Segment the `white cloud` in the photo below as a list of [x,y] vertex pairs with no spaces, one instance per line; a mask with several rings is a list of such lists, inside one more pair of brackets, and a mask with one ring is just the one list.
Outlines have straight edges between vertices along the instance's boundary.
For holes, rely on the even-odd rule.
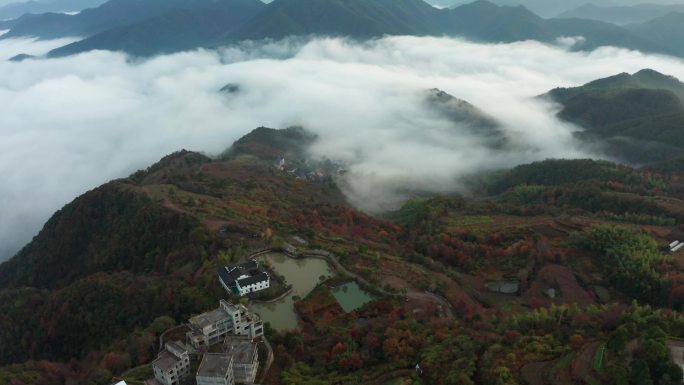
[[[679,60],[610,48],[587,53],[571,53],[560,48],[529,42],[500,45],[484,45],[446,38],[391,37],[359,45],[338,39],[249,44],[216,52],[199,51],[159,57],[144,61],[131,61],[119,53],[93,52],[73,57],[17,63],[0,62],[0,171],[0,255],[15,251],[35,234],[52,212],[88,189],[147,166],[166,154],[184,148],[217,154],[255,127],[263,125],[278,128],[301,124],[321,136],[312,153],[349,163],[350,175],[345,190],[353,203],[370,210],[389,207],[402,198],[394,189],[409,186],[431,191],[459,190],[459,178],[465,174],[552,157],[587,156],[575,146],[571,133],[575,128],[553,118],[552,107],[531,98],[555,87],[575,85],[620,72],[632,72],[649,67],[684,79],[684,68]],[[521,146],[516,151],[495,153],[485,147],[464,128],[455,126],[423,104],[424,90],[436,87],[478,106],[504,123],[505,132]],[[20,42],[0,41],[0,58],[23,52],[45,52],[46,42]],[[225,83],[240,83],[240,94],[226,95],[217,92]]]
[[582,36],[561,36],[556,39],[556,44],[563,48],[568,49],[577,48],[582,46],[586,42],[586,38]]
[[[80,39],[71,37],[53,40],[40,40],[33,38],[10,39],[0,40],[0,61],[5,61],[19,54],[24,54],[38,56],[46,54],[49,50],[69,44]],[[4,31],[0,31],[0,36],[9,31]]]

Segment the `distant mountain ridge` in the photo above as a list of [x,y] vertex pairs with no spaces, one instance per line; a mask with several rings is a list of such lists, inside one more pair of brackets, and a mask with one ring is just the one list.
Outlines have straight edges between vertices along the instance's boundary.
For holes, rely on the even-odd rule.
[[644,23],[627,25],[625,28],[634,34],[641,36],[651,41],[659,41],[667,49],[678,55],[684,55],[684,10],[681,12],[673,12],[666,15]]
[[[114,28],[127,26],[140,21],[158,16],[170,10],[178,8],[210,7],[221,0],[111,0],[97,7],[84,10],[78,14],[72,15],[53,13],[47,13],[39,15],[25,15],[18,20],[9,32],[0,37],[5,38],[28,36],[44,39],[50,39],[71,36],[78,36],[87,37]],[[231,3],[238,0],[225,0]]]
[[647,69],[631,75],[625,73],[587,83],[583,86],[572,88],[559,88],[551,91],[546,96],[563,106],[558,114],[560,118],[583,127],[587,130],[579,133],[579,137],[591,144],[599,144],[607,154],[631,163],[646,163],[664,160],[684,154],[684,84],[675,78]]
[[25,36],[51,38],[72,35],[86,36],[83,40],[52,51],[48,56],[65,56],[95,49],[123,51],[136,56],[148,56],[197,48],[213,48],[243,40],[279,39],[291,36],[327,36],[365,39],[390,35],[438,36],[458,36],[481,42],[506,42],[533,40],[555,44],[560,37],[583,36],[583,43],[573,49],[592,49],[606,44],[649,52],[672,54],[676,51],[656,41],[645,39],[626,29],[607,23],[589,20],[543,19],[524,7],[498,6],[486,0],[480,0],[452,9],[438,9],[420,0],[278,0],[266,5],[257,0],[148,0],[143,7],[138,7],[136,0],[112,0],[97,8],[88,10],[74,16],[53,14],[23,17],[2,38]]
[[503,149],[509,145],[510,140],[501,128],[501,124],[493,117],[467,101],[457,98],[439,89],[432,89],[428,91],[425,101],[429,106],[461,129],[482,141],[483,145],[495,149]]
[[620,25],[643,23],[666,15],[672,12],[684,12],[684,4],[679,5],[677,4],[666,5],[656,4],[643,4],[631,6],[600,6],[593,4],[584,4],[584,5],[562,13],[557,16],[559,18],[578,18],[602,21]]
[[[491,0],[494,4],[505,6],[516,6],[521,5],[526,7],[537,14],[547,18],[556,17],[566,12],[569,12],[580,7],[587,5],[595,6],[604,8],[611,7],[623,6],[627,7],[640,5],[646,3],[657,6],[662,5],[664,6],[669,5],[674,1],[668,0],[573,0]],[[430,2],[451,7],[459,6],[470,2],[470,0],[430,0]]]
[[356,37],[373,37],[385,34],[395,35],[402,34],[420,35],[439,34],[443,32],[447,21],[444,13],[420,0],[310,0],[275,0],[265,10],[237,32],[235,38],[244,39],[280,38],[291,35],[307,35],[311,34],[332,35],[352,35]]
[[12,3],[0,6],[0,20],[16,19],[26,14],[39,14],[52,12],[53,13],[76,12],[89,8],[97,7],[105,2],[105,0],[55,0],[53,1],[29,1]]
[[122,51],[138,56],[145,56],[153,54],[171,53],[205,46],[210,44],[219,36],[223,36],[232,32],[239,27],[265,7],[263,3],[257,0],[239,0],[219,1],[207,0],[202,7],[177,7],[152,17],[123,26],[106,30],[91,37],[51,51],[49,56],[63,56],[95,49],[104,49]]

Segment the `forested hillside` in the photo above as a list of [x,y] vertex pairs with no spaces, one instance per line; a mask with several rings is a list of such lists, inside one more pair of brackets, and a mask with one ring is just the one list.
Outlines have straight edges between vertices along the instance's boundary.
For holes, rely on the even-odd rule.
[[559,117],[587,129],[578,135],[589,144],[598,145],[609,155],[630,163],[640,164],[664,160],[681,155],[684,148],[684,132],[681,128],[684,123],[684,85],[678,80],[651,70],[643,70],[632,75],[621,74],[591,82],[581,87],[551,90],[546,96],[563,106],[558,113]]
[[677,32],[670,16],[652,29],[647,24],[624,27],[596,20],[543,18],[521,6],[501,6],[485,0],[479,0],[449,9],[438,9],[421,0],[277,0],[265,5],[257,0],[203,1],[191,2],[184,0],[138,2],[134,1],[112,0],[96,8],[86,10],[76,15],[54,14],[27,15],[13,22],[10,31],[1,38],[11,38],[32,36],[47,39],[69,36],[82,37],[80,41],[52,50],[49,57],[65,56],[97,49],[125,51],[129,54],[143,57],[198,48],[215,48],[247,40],[280,39],[289,37],[332,36],[364,40],[390,35],[433,36],[454,36],[480,42],[509,42],[531,40],[555,44],[560,37],[583,36],[583,42],[572,49],[589,50],[608,45],[654,53],[680,55],[681,47],[663,38],[664,34]]
[[[383,219],[371,217],[348,206],[334,182],[343,176],[330,167],[328,175],[311,178],[290,170],[290,160],[299,166],[310,165],[305,148],[317,138],[299,127],[282,131],[260,128],[240,140],[219,160],[183,150],[146,169],[88,192],[56,213],[37,237],[11,261],[2,264],[0,356],[0,382],[11,384],[108,384],[115,375],[131,376],[127,369],[148,363],[156,352],[158,335],[165,329],[213,306],[224,294],[215,276],[215,264],[244,257],[251,249],[279,245],[294,235],[305,238],[312,247],[334,252],[342,264],[373,286],[395,293],[437,293],[450,308],[415,311],[430,304],[404,300],[402,296],[382,296],[355,312],[342,312],[325,283],[296,303],[301,328],[289,331],[267,330],[277,358],[264,384],[310,384],[371,383],[412,378],[416,362],[424,371],[415,381],[434,384],[535,384],[557,378],[567,382],[617,384],[675,384],[682,378],[681,369],[670,360],[668,346],[684,335],[684,267],[681,253],[668,254],[667,243],[684,237],[684,175],[674,160],[641,170],[597,160],[550,160],[483,175],[470,181],[479,199],[451,196],[415,199]],[[515,281],[519,287],[513,293],[496,291],[500,280]]]

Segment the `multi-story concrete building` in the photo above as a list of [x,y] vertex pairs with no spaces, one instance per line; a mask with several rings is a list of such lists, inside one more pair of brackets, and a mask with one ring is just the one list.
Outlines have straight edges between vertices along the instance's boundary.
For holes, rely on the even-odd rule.
[[197,385],[234,385],[235,381],[233,365],[233,356],[228,354],[214,353],[209,353],[204,355],[196,375],[196,379]]
[[258,359],[258,352],[257,345],[246,337],[235,336],[227,338],[225,344],[225,352],[233,357],[233,369],[235,381],[237,383],[250,384],[254,383],[259,366]]
[[190,367],[190,361],[187,349],[178,341],[174,341],[165,344],[165,349],[161,351],[156,359],[152,363],[155,380],[164,385],[180,385],[185,378],[189,375]]
[[190,319],[190,325],[191,331],[187,333],[188,339],[194,348],[199,349],[208,347],[223,342],[226,336],[231,335],[241,335],[253,339],[263,335],[263,321],[255,314],[249,312],[245,306],[233,304],[221,299],[219,308],[206,313],[201,314]]

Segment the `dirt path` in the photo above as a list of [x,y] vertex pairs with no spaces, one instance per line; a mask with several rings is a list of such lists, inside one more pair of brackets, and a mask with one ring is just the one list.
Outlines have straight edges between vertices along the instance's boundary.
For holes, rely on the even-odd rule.
[[435,294],[431,293],[414,291],[410,291],[405,295],[411,300],[426,301],[430,302],[439,303],[444,313],[447,318],[451,319],[455,318],[455,316],[451,304],[445,299]]
[[594,371],[594,360],[597,349],[604,343],[601,341],[595,341],[585,345],[576,356],[571,366],[572,379],[582,380]]
[[410,377],[416,372],[412,369],[400,369],[390,372],[384,373],[373,379],[361,383],[361,385],[382,385],[391,380],[400,377]]
[[273,364],[274,358],[274,354],[271,346],[268,340],[264,337],[263,336],[262,339],[268,352],[268,355],[266,363],[263,368],[263,372],[259,383],[263,383],[267,376],[271,366]]
[[671,354],[673,361],[682,368],[684,368],[684,341],[668,340],[667,344]]
[[546,385],[547,381],[546,377],[549,369],[553,363],[551,360],[546,362],[534,362],[526,365],[521,368],[521,375],[525,383],[529,385]]

